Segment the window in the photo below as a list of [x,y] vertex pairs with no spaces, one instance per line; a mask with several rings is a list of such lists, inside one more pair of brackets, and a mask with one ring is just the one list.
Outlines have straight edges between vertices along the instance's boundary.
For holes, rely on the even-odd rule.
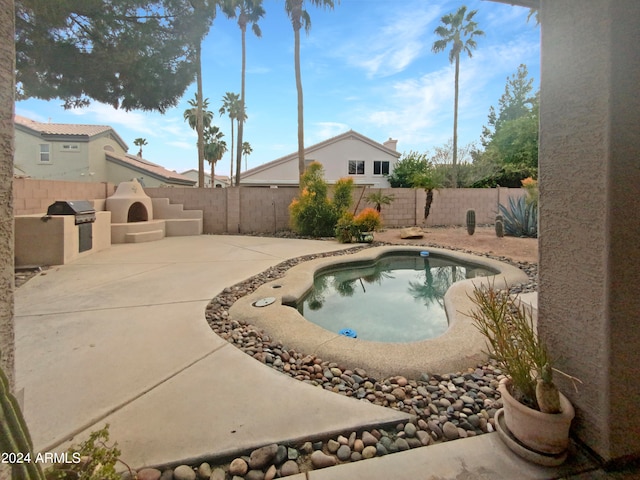
[[48,144],[40,144],[39,149],[39,161],[42,163],[49,163],[50,161],[50,145]]
[[348,174],[351,175],[364,175],[365,173],[365,162],[362,160],[350,160],[348,163]]
[[389,166],[390,162],[388,161],[374,161],[374,175],[389,175]]

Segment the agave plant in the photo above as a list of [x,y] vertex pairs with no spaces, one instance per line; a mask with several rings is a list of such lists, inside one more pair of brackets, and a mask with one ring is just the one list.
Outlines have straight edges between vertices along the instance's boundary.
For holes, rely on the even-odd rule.
[[500,212],[503,217],[504,234],[509,236],[524,237],[528,237],[537,238],[537,232],[538,218],[537,205],[533,203],[527,202],[524,195],[516,199],[509,197],[509,204],[508,208],[500,204],[499,207]]

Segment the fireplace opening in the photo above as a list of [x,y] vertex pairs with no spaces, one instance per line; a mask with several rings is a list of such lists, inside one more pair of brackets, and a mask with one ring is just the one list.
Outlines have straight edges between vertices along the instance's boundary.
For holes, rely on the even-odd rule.
[[128,211],[127,220],[128,223],[139,222],[143,222],[148,221],[148,213],[146,207],[142,203],[138,202],[134,202],[130,207]]

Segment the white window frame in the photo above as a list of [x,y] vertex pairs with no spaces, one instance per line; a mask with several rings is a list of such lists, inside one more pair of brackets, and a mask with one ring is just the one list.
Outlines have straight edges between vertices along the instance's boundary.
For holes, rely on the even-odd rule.
[[[51,158],[51,145],[46,143],[42,143],[44,144],[39,144],[38,157],[39,163],[44,164],[50,164],[52,163]],[[42,147],[46,147],[46,149],[44,148]],[[46,155],[46,159],[44,159],[45,157]]]

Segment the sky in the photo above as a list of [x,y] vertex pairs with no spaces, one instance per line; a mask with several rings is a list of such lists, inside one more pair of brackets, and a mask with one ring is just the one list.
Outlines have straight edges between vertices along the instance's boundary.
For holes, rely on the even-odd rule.
[[[474,18],[486,35],[478,38],[472,58],[461,56],[458,141],[460,147],[479,140],[491,106],[495,107],[505,88],[507,78],[516,73],[519,64],[526,64],[536,90],[539,84],[540,52],[540,30],[533,20],[527,22],[528,9],[484,0],[405,0],[396,3],[385,0],[342,0],[332,11],[307,5],[311,20],[309,36],[301,31],[301,67],[304,98],[304,124],[305,146],[309,146],[352,129],[380,143],[390,138],[396,139],[398,152],[428,152],[447,143],[453,138],[454,66],[449,63],[448,52],[432,54],[432,45],[438,38],[434,31],[441,23],[441,16],[454,12],[462,5],[478,12]],[[293,30],[281,0],[264,0],[265,17],[259,22],[263,37],[258,38],[247,28],[246,91],[247,120],[244,129],[244,140],[250,143],[253,151],[246,161],[249,169],[297,151],[297,98],[295,81]],[[196,134],[182,118],[195,92],[195,82],[187,90],[177,106],[164,113],[120,110],[95,102],[86,108],[63,110],[61,100],[44,101],[32,99],[15,103],[17,114],[42,122],[107,125],[112,126],[129,147],[129,153],[136,154],[138,149],[132,142],[141,136],[149,142],[143,151],[143,158],[178,172],[197,168]],[[218,112],[226,92],[240,93],[241,71],[241,34],[236,22],[219,13],[203,45],[203,91],[214,114],[214,123],[224,132],[227,145],[231,146],[231,123],[228,116],[220,116]],[[216,164],[216,175],[230,175],[230,156],[229,152]]]

